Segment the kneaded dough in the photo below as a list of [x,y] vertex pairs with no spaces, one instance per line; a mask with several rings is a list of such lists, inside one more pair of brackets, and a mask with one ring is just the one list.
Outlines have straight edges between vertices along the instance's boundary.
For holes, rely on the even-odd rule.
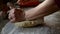
[[20,27],[32,27],[37,25],[43,23],[43,19],[39,20],[41,19],[38,20],[28,21],[17,22],[13,24],[15,24],[15,26]]

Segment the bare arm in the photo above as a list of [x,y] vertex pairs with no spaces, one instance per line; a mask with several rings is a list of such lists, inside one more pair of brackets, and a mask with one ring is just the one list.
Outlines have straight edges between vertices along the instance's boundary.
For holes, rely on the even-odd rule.
[[45,0],[44,2],[40,4],[36,7],[32,9],[25,12],[26,15],[25,16],[27,20],[31,20],[35,19],[39,17],[43,17],[52,13],[58,10],[59,8],[55,5],[54,0]]

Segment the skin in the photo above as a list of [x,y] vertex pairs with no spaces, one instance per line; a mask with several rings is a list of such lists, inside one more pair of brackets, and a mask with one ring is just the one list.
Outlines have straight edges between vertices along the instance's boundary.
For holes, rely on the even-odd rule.
[[25,16],[27,20],[32,20],[38,18],[43,18],[45,16],[55,12],[58,10],[59,10],[59,9],[55,3],[54,0],[45,0],[44,2],[40,4],[36,7],[25,12]]
[[[25,11],[25,17],[23,17],[27,19],[25,20],[33,20],[39,18],[43,18],[45,16],[55,12],[58,10],[59,10],[59,9],[55,3],[55,1],[53,0],[46,0],[34,8],[31,9],[27,11]],[[15,18],[13,18],[9,20],[15,21],[13,19]],[[10,17],[12,17],[11,14]],[[24,15],[20,16],[21,17]],[[14,15],[13,13],[12,15]],[[12,12],[11,11],[11,13],[12,13]]]

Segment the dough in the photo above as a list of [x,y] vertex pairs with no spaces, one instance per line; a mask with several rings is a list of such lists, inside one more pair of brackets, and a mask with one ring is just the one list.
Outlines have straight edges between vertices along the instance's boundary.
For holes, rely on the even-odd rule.
[[14,26],[21,27],[31,27],[35,26],[39,24],[42,24],[44,22],[43,19],[39,19],[37,20],[29,21],[25,21],[13,23],[16,25]]

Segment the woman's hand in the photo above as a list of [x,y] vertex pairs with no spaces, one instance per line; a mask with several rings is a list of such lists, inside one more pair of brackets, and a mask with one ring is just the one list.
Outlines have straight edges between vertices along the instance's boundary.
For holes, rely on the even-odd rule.
[[9,13],[9,17],[7,17],[11,20],[9,21],[16,22],[25,20],[25,17],[23,16],[25,16],[22,10],[20,9],[19,9],[14,8],[10,10]]

